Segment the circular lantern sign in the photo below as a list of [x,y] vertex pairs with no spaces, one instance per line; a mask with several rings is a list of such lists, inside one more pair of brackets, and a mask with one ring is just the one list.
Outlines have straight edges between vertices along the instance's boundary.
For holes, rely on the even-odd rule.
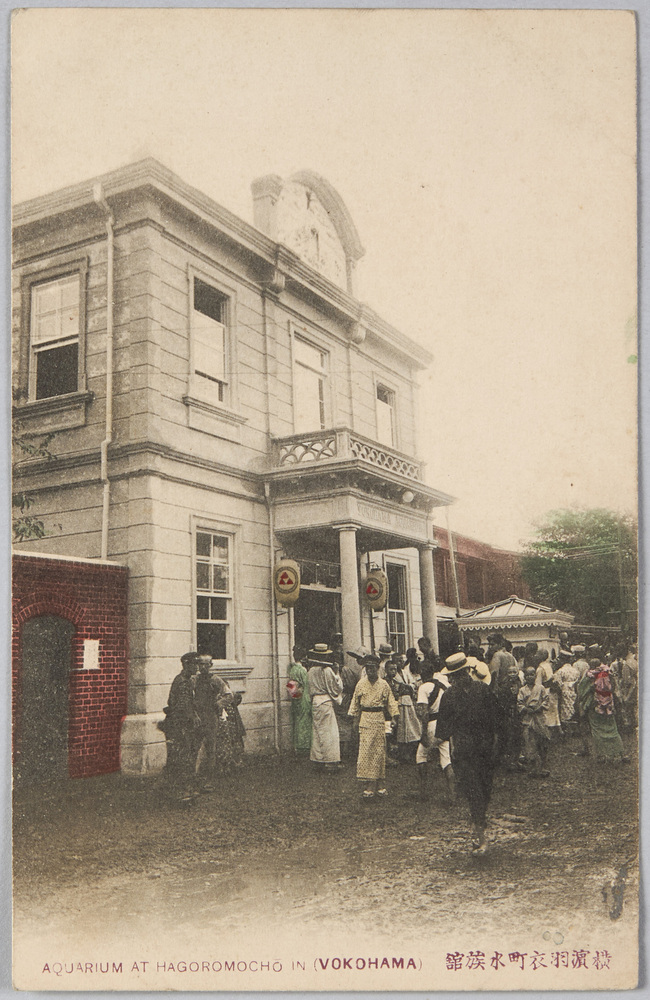
[[382,611],[386,605],[388,597],[388,581],[385,573],[379,569],[373,569],[367,575],[364,587],[366,601],[368,605],[373,611]]
[[284,607],[293,606],[298,600],[300,589],[300,569],[298,563],[289,559],[281,559],[276,564],[273,577],[275,597],[277,602]]

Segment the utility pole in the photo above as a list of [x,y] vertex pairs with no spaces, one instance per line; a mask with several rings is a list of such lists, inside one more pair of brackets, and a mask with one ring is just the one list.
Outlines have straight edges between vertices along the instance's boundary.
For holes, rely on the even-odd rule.
[[460,602],[458,582],[455,558],[453,537],[451,532],[448,508],[446,508],[447,531],[449,544],[450,556],[450,561],[454,586],[456,609],[456,614],[459,618],[461,613],[460,606]]

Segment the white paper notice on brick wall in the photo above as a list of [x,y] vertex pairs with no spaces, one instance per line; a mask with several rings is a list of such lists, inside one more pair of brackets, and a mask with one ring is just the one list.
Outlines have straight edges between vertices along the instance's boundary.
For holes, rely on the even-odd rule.
[[99,639],[85,639],[83,645],[83,670],[94,670],[99,669]]

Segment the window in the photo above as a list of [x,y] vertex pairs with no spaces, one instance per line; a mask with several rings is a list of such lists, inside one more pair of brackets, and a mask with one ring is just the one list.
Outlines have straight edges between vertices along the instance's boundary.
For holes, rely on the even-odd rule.
[[318,430],[326,427],[326,410],[325,401],[328,355],[318,347],[297,336],[294,339],[294,424],[296,432]]
[[192,363],[193,373],[201,387],[201,394],[220,402],[225,401],[228,386],[227,363],[227,321],[228,299],[216,289],[197,278],[193,278],[191,323],[193,359]]
[[402,565],[386,563],[386,571],[388,582],[388,603],[387,607],[389,639],[394,651],[398,653],[405,653],[408,646],[407,615],[407,593],[406,567]]
[[196,616],[197,651],[202,654],[210,654],[214,660],[233,659],[232,624],[232,537],[223,534],[200,529],[196,532],[195,555]]
[[377,438],[379,442],[390,447],[394,447],[396,443],[395,428],[395,395],[393,391],[381,384],[377,384],[376,389]]
[[78,272],[46,281],[30,284],[30,343],[29,398],[34,399],[44,399],[76,392],[79,387],[80,312],[81,292],[81,277]]

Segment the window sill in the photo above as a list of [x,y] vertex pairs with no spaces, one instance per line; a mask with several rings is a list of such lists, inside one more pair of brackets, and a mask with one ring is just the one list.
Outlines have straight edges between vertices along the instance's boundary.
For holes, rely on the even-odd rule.
[[82,391],[38,400],[34,400],[14,405],[12,409],[12,416],[23,423],[25,431],[31,431],[42,433],[69,429],[86,425],[87,405],[94,399],[94,393],[87,391]]
[[251,672],[254,667],[230,661],[221,661],[212,659],[212,673],[216,675],[228,683],[234,691],[244,691],[246,678]]
[[241,443],[241,426],[247,422],[247,418],[229,408],[224,404],[217,404],[203,400],[193,395],[185,395],[182,402],[187,406],[189,427],[237,443]]

